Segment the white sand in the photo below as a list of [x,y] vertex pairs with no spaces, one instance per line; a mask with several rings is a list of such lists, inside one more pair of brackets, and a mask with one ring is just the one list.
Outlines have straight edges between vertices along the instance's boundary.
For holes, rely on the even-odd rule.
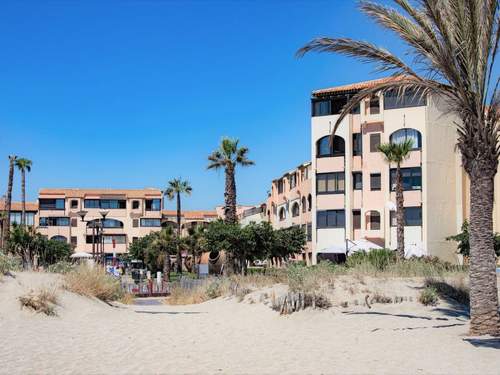
[[58,282],[54,275],[18,274],[16,280],[6,277],[0,285],[0,373],[17,374],[38,373],[69,373],[88,374],[111,373],[172,373],[260,373],[357,373],[412,374],[416,373],[479,374],[500,374],[500,340],[491,338],[472,340],[465,336],[468,329],[467,318],[443,302],[436,308],[420,306],[417,302],[375,306],[371,309],[359,305],[343,309],[335,307],[327,311],[308,310],[283,317],[261,303],[238,302],[233,299],[217,299],[200,305],[182,306],[134,306],[118,308],[60,291],[61,305],[58,309],[59,317],[48,317],[20,310],[17,297],[32,286]]

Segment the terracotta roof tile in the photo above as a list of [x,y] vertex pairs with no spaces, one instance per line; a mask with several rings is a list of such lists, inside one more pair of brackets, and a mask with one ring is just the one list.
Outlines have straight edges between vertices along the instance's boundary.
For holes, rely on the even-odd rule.
[[107,195],[112,196],[123,195],[129,198],[161,197],[162,195],[161,190],[152,188],[142,189],[79,189],[75,188],[73,189],[41,189],[39,193],[41,195],[47,196],[48,195],[64,195],[65,197],[82,198],[86,196],[94,196]]
[[356,91],[372,87],[379,84],[402,79],[405,76],[398,76],[394,77],[386,77],[378,79],[349,84],[322,89],[316,90],[312,92],[312,96],[321,96],[326,94]]
[[[26,210],[29,211],[38,211],[38,203],[36,202],[26,202]],[[22,211],[22,203],[20,202],[12,202],[11,205],[11,211]],[[5,210],[5,203],[2,199],[2,201],[0,201],[0,210]]]
[[[182,211],[181,216],[186,218],[184,219],[196,219],[213,218],[218,216],[216,212],[217,211],[206,211],[200,210],[198,211]],[[162,214],[165,216],[169,216],[174,217],[177,215],[176,210],[162,210]]]

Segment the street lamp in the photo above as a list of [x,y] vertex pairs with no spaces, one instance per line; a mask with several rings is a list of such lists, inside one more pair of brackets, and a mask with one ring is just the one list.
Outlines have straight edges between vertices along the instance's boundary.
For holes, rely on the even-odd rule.
[[[87,223],[87,225],[91,223],[92,231],[92,253],[93,257],[96,257],[96,253],[99,254],[99,243],[101,243],[101,260],[104,266],[104,241],[103,237],[104,221],[107,215],[108,215],[108,211],[100,211],[101,218],[99,219],[99,223],[96,222],[96,220],[85,220],[85,216],[86,216],[88,212],[83,210],[77,212],[77,215],[80,216],[82,222]],[[95,238],[101,239],[96,244]]]
[[108,216],[109,211],[100,211],[101,218],[100,221],[101,226],[100,224],[101,235],[100,239],[101,245],[101,257],[102,265],[105,266],[105,260],[104,241],[104,224],[107,214]]

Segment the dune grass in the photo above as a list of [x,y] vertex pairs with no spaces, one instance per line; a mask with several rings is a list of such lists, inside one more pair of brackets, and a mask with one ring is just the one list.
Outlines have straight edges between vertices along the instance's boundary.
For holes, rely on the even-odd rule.
[[74,269],[74,270],[64,274],[64,288],[69,291],[74,293],[88,297],[94,297],[106,302],[119,300],[123,298],[125,294],[118,280],[107,274],[102,267],[97,266],[93,267],[83,264]]
[[57,316],[56,307],[58,303],[58,299],[56,291],[56,288],[48,288],[44,287],[35,292],[36,291],[31,291],[27,294],[23,296],[19,297],[20,304],[22,309],[25,308],[33,311],[37,313],[42,313],[48,316]]

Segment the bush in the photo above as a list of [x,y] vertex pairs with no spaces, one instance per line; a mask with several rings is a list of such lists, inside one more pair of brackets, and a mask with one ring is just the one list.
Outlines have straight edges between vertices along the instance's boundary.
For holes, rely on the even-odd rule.
[[434,287],[426,286],[420,293],[418,299],[419,302],[426,306],[430,306],[429,305],[433,306],[437,304],[438,300],[438,296],[437,291]]
[[457,282],[449,282],[443,279],[441,280],[437,280],[432,278],[428,278],[425,283],[426,287],[434,289],[439,296],[443,298],[449,298],[454,300],[459,303],[464,305],[469,306],[470,302],[469,290],[463,281]]
[[397,257],[395,251],[390,250],[386,249],[378,249],[367,252],[357,252],[353,254],[348,257],[346,262],[346,266],[350,268],[359,268],[369,266],[366,268],[373,268],[374,271],[379,272],[383,271],[391,264],[396,263]]
[[35,312],[39,313],[43,313],[49,316],[56,316],[57,297],[55,289],[50,289],[44,288],[36,292],[30,291],[27,295],[19,297],[21,308],[27,308]]
[[124,292],[121,287],[119,280],[107,274],[102,268],[97,266],[93,267],[85,265],[80,265],[72,271],[64,275],[64,285],[65,289],[74,293],[89,297],[94,297],[104,301],[114,301],[119,300],[124,297]]
[[55,263],[49,266],[48,265],[47,271],[52,273],[56,273],[65,274],[74,270],[75,266],[75,265],[69,262],[63,261]]
[[21,262],[20,258],[11,256],[10,255],[6,255],[1,252],[0,253],[0,276],[8,274],[8,273],[13,271],[17,271],[21,269]]
[[328,286],[333,285],[337,267],[329,262],[323,262],[318,265],[309,267],[298,265],[292,265],[287,268],[287,281],[290,291],[295,292],[313,293],[323,285],[327,285]]

